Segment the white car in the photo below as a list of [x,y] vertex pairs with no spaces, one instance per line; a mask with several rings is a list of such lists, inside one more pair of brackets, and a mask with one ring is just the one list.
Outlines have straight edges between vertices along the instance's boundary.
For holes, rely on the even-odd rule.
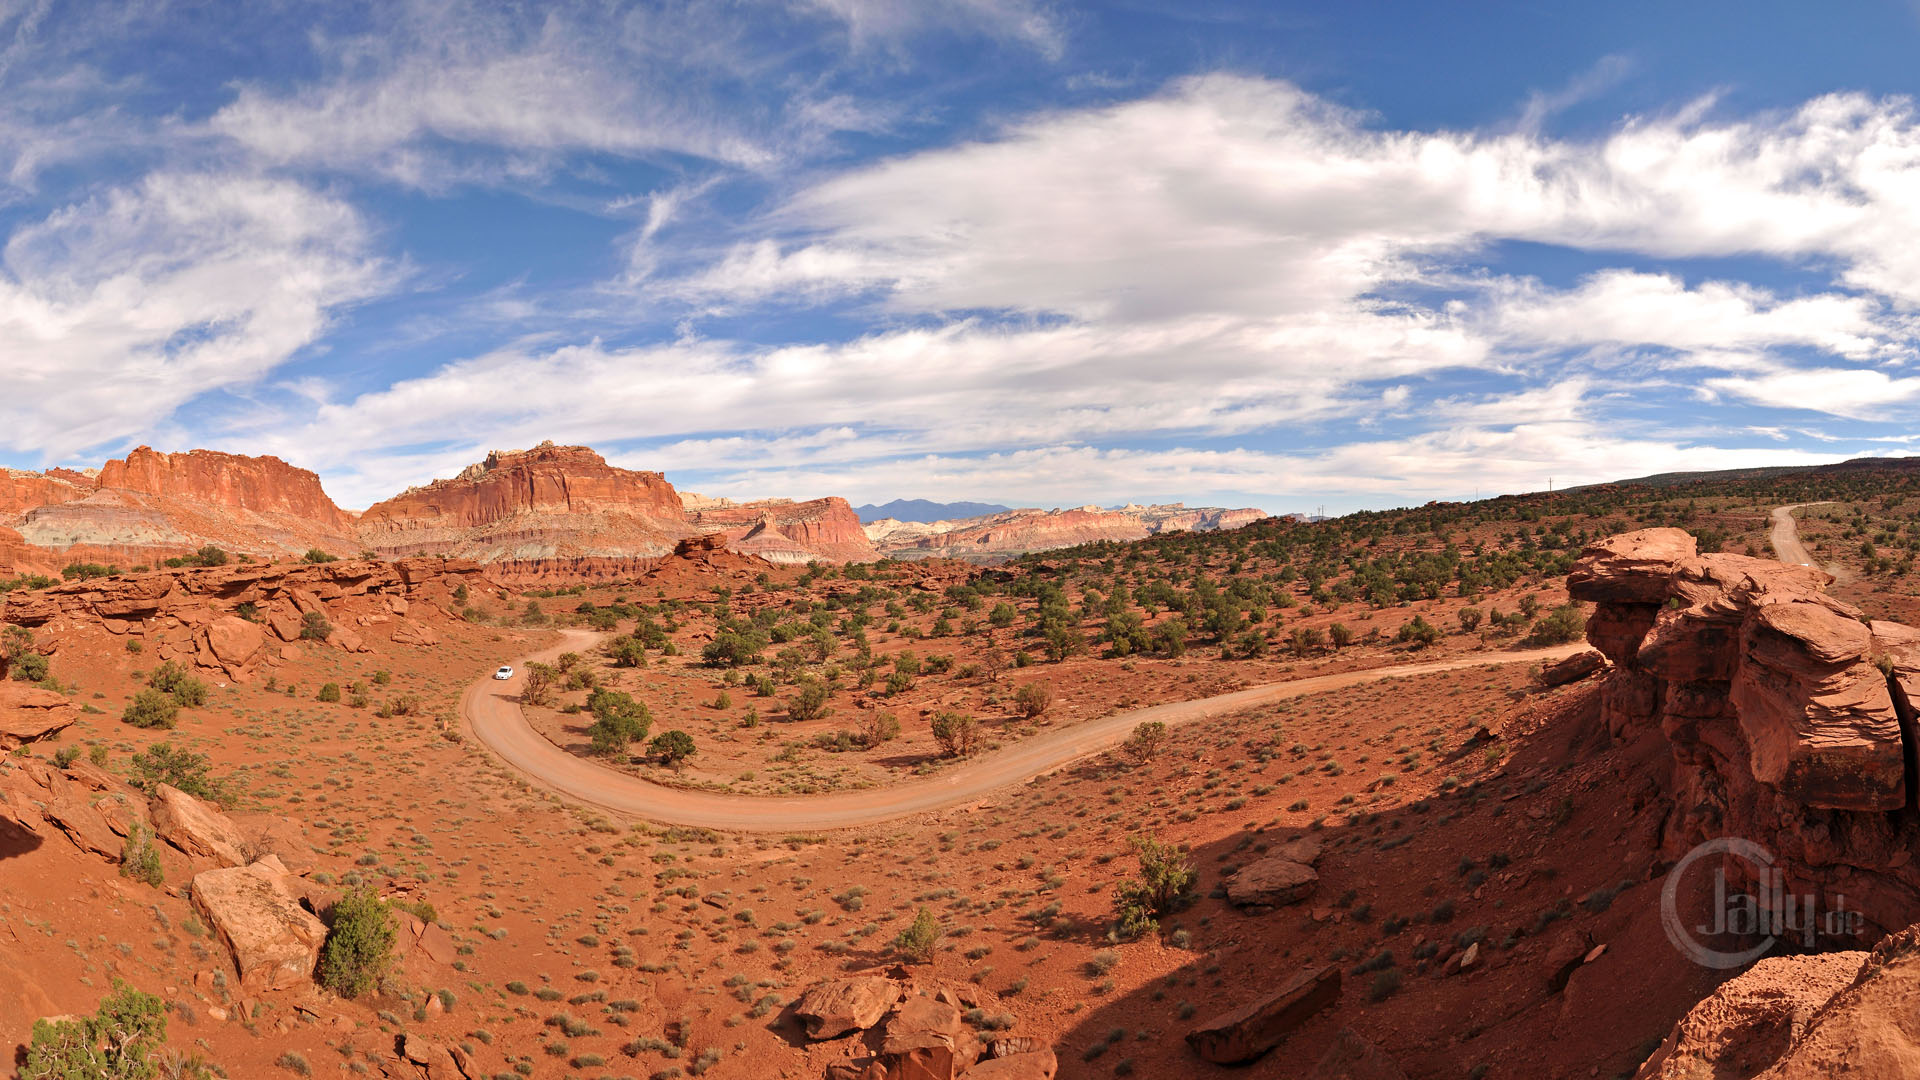
[[514,669],[510,666],[502,666],[493,673],[493,679],[500,681],[510,680],[514,675]]

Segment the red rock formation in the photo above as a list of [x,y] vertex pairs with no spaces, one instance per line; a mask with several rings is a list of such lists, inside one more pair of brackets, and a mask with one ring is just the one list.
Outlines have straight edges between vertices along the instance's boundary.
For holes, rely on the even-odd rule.
[[834,563],[875,561],[880,557],[848,502],[842,498],[832,497],[801,502],[769,501],[687,511],[686,520],[701,532],[724,534],[729,550],[787,564],[815,561]]
[[61,470],[59,475],[19,471],[0,468],[0,522],[12,520],[27,511],[41,506],[77,500],[92,492],[95,483],[82,476],[79,483],[69,477],[78,476]]
[[369,508],[359,519],[358,534],[366,545],[382,555],[447,554],[489,562],[589,558],[655,558],[669,554],[679,539],[695,531],[684,522],[679,496],[661,474],[615,468],[590,449],[545,443],[528,451],[497,451],[455,477],[411,490]]
[[65,470],[32,483],[15,483],[22,496],[44,500],[17,513],[10,522],[23,547],[14,547],[11,535],[0,536],[0,563],[11,563],[14,572],[53,572],[74,561],[126,567],[154,563],[210,545],[260,555],[299,553],[317,547],[341,555],[357,550],[351,519],[326,496],[316,475],[272,457],[251,457],[201,450],[166,455],[141,446],[122,460],[108,461],[95,481]]
[[162,454],[142,445],[122,459],[108,461],[99,472],[98,487],[190,500],[209,505],[291,517],[343,534],[351,532],[353,522],[324,492],[316,473],[292,466],[274,456],[251,457],[206,450]]
[[[394,615],[453,609],[453,592],[463,584],[472,593],[499,587],[475,562],[459,560],[415,559],[389,563],[375,560],[322,563],[240,564],[208,569],[184,568],[67,583],[36,591],[17,591],[0,598],[0,623],[14,623],[62,634],[84,626],[98,626],[113,634],[145,637],[159,660],[176,659],[223,672],[229,678],[245,681],[259,665],[275,663],[279,648],[267,638],[289,643],[301,637],[303,615],[316,611],[328,616],[338,640],[328,640],[345,651],[362,651],[363,641],[343,624],[352,616],[360,625],[391,620]],[[235,617],[247,606],[253,620]]]
[[1697,1077],[1752,1077],[1767,1080],[1816,1080],[1843,1075],[1858,1080],[1903,1080],[1914,1075],[1920,1056],[1920,1030],[1914,1023],[1913,1001],[1920,996],[1920,925],[1887,937],[1871,951],[1767,958],[1725,984],[1689,1012],[1636,1074],[1636,1080],[1692,1080]]
[[[1823,592],[1829,577],[1815,569],[1734,555],[1697,555],[1690,534],[1659,528],[1610,538],[1588,548],[1568,579],[1573,597],[1598,602],[1588,637],[1615,665],[1600,687],[1601,717],[1614,739],[1664,738],[1673,752],[1672,811],[1664,827],[1663,848],[1673,858],[1706,839],[1732,834],[1762,844],[1778,859],[1788,893],[1814,895],[1825,911],[1843,907],[1863,914],[1873,935],[1920,919],[1920,868],[1910,855],[1920,844],[1911,761],[1915,693],[1920,690],[1920,630],[1874,622]],[[1754,867],[1729,859],[1728,874],[1737,881],[1753,877]]]
[[1022,554],[1103,541],[1128,542],[1165,532],[1229,530],[1267,517],[1264,511],[1253,509],[1187,508],[1178,503],[1161,506],[1129,506],[1114,510],[1091,507],[1047,511],[1020,509],[985,516],[930,523],[885,520],[867,524],[865,532],[883,554],[895,558],[951,557],[976,561],[995,561]]

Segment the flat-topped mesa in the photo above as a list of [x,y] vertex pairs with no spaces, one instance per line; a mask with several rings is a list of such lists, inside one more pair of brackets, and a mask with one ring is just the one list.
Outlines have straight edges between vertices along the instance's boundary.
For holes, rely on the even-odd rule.
[[323,491],[318,475],[272,456],[246,456],[208,450],[162,453],[141,445],[122,459],[106,461],[97,478],[97,487],[191,500],[211,506],[290,516],[343,534],[352,531],[352,520]]
[[682,512],[679,496],[661,473],[627,470],[608,465],[601,455],[584,446],[559,446],[547,441],[530,450],[494,451],[453,478],[435,481],[370,507],[361,517],[362,527],[401,528],[418,521],[438,527],[471,528],[485,526],[515,514],[531,512],[567,514],[613,513],[676,520]]
[[679,496],[661,473],[627,470],[612,466],[590,448],[545,443],[526,451],[496,451],[451,479],[439,480],[370,507],[360,518],[357,532],[364,545],[383,555],[446,553],[487,562],[546,560],[659,558],[670,554],[679,539],[695,532],[683,519]]
[[1616,740],[1634,739],[1655,730],[1670,743],[1675,763],[1672,813],[1663,846],[1676,855],[1704,839],[1732,833],[1765,844],[1781,857],[1789,882],[1823,886],[1866,870],[1835,889],[1883,929],[1920,920],[1920,868],[1895,854],[1920,846],[1920,817],[1886,813],[1913,807],[1916,793],[1907,766],[1914,702],[1920,699],[1920,629],[1871,620],[1823,591],[1832,578],[1816,568],[1730,554],[1699,554],[1692,535],[1677,529],[1650,529],[1608,538],[1588,547],[1568,577],[1571,596],[1598,604],[1588,626],[1588,639],[1616,665],[1600,688],[1600,716]]

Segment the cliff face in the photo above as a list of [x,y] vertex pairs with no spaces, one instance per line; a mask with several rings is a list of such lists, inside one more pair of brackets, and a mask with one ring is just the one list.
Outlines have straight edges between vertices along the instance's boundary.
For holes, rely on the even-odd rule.
[[108,461],[95,478],[61,469],[48,474],[11,474],[0,486],[0,501],[11,491],[10,512],[0,511],[12,532],[0,537],[0,562],[15,572],[53,572],[73,561],[130,566],[155,563],[208,545],[265,555],[300,553],[317,546],[339,555],[357,551],[351,520],[325,494],[316,475],[272,457],[250,457],[202,450],[164,455],[142,446],[121,460]]
[[351,532],[352,520],[323,492],[318,475],[271,456],[251,457],[206,450],[167,454],[141,446],[124,459],[108,461],[99,472],[98,487],[192,501],[210,506],[287,516],[342,534]]
[[816,560],[830,563],[874,561],[880,557],[847,500],[832,497],[795,503],[779,500],[687,511],[686,519],[698,532],[723,534],[728,550],[757,556],[778,563],[803,563]]
[[1134,541],[1165,532],[1231,529],[1266,518],[1266,512],[1256,509],[1188,508],[1180,504],[1153,506],[1130,505],[1113,511],[1092,507],[1045,511],[1020,509],[978,517],[928,523],[882,520],[865,525],[867,535],[881,552],[895,558],[947,557],[987,562],[1029,553],[1101,541]]
[[671,553],[677,540],[695,531],[684,522],[679,496],[661,474],[615,468],[590,449],[544,443],[529,451],[497,451],[456,477],[414,489],[367,509],[358,522],[358,535],[367,546],[384,555],[444,553],[486,561],[547,559],[660,557]]
[[[1616,666],[1600,688],[1602,721],[1616,741],[1655,736],[1669,743],[1673,757],[1672,810],[1664,826],[1663,851],[1675,858],[1704,840],[1733,834],[1771,849],[1790,895],[1815,894],[1824,910],[1856,910],[1881,932],[1920,920],[1920,814],[1916,814],[1914,705],[1920,701],[1920,629],[1868,619],[1823,592],[1830,578],[1816,569],[1727,554],[1699,555],[1692,536],[1677,529],[1652,529],[1610,538],[1587,549],[1568,579],[1573,597],[1597,603],[1587,636]],[[1730,859],[1730,878],[1751,878],[1752,866]]]
[[79,477],[77,481],[68,477],[76,474],[40,473],[0,469],[0,523],[11,521],[27,511],[41,506],[77,500],[92,492],[94,485],[90,479]]

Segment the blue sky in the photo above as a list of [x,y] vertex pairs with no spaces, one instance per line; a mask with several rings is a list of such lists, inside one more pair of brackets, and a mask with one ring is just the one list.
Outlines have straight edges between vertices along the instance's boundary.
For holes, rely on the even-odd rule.
[[857,0],[733,0],[648,4],[0,2],[0,465],[84,467],[140,444],[274,454],[318,471],[337,501],[356,508],[506,447],[575,441],[709,495],[965,499],[1048,506],[1132,499],[1341,511],[1674,471],[1912,453],[1920,393],[1914,358],[1920,299],[1920,11],[1911,5],[1731,4],[1477,5]]

